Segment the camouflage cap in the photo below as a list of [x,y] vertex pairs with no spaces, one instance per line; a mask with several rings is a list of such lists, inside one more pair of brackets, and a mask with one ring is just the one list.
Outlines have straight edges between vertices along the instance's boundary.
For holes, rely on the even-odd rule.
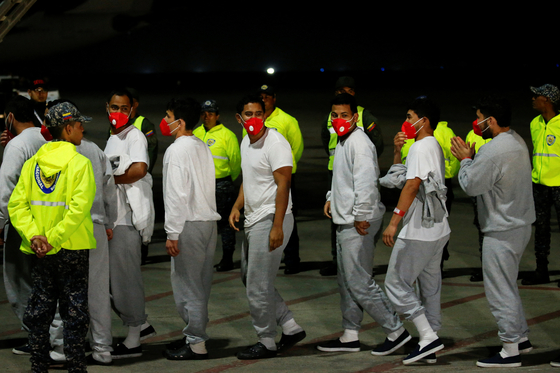
[[543,96],[549,98],[552,103],[557,105],[560,99],[560,93],[559,89],[555,86],[551,84],[546,84],[540,87],[530,87],[531,91],[535,94],[541,96]]
[[62,102],[50,108],[47,113],[45,117],[45,124],[47,128],[57,127],[68,123],[75,122],[80,122],[83,124],[92,120],[92,118],[87,116],[83,116],[74,105],[68,102]]
[[218,112],[219,110],[219,108],[216,101],[214,100],[206,100],[202,103],[201,108],[201,112]]

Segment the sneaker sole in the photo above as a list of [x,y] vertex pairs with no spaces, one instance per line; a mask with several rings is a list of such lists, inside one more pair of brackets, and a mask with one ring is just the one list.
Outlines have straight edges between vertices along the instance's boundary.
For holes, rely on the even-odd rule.
[[132,353],[132,354],[114,355],[112,355],[112,360],[117,360],[121,359],[130,358],[141,357],[142,355],[142,353]]
[[23,355],[32,355],[28,352],[22,351],[16,349],[12,349],[12,353],[16,355],[22,356]]
[[346,348],[342,347],[338,348],[332,348],[317,346],[317,349],[324,352],[359,352],[360,350],[360,348]]
[[560,367],[560,362],[551,361],[550,364],[552,367]]
[[420,360],[431,354],[443,349],[444,347],[444,345],[442,344],[432,349],[418,355],[408,360],[403,360],[403,364],[406,365],[407,365]]
[[503,368],[520,367],[522,366],[521,362],[515,363],[508,363],[504,364],[494,363],[485,363],[478,361],[477,361],[476,365],[479,367],[486,367]]
[[397,350],[403,346],[409,341],[412,339],[411,335],[410,335],[400,343],[393,348],[387,351],[381,352],[375,352],[373,349],[371,352],[372,355],[377,356],[383,356],[388,355],[392,353]]

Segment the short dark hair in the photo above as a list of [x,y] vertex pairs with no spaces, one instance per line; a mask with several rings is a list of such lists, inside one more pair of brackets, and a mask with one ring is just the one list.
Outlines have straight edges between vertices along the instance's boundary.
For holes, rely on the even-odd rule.
[[431,129],[435,130],[440,120],[440,109],[436,102],[432,100],[425,96],[422,96],[415,99],[409,104],[408,109],[413,111],[417,114],[419,118],[425,117],[429,119]]
[[4,112],[6,114],[12,113],[17,121],[23,123],[32,122],[34,117],[34,111],[33,104],[30,99],[23,96],[17,95],[8,101],[5,107]]
[[336,95],[331,101],[331,107],[334,105],[349,105],[352,112],[354,114],[358,112],[357,106],[357,101],[354,96],[351,95],[347,93],[343,93]]
[[475,106],[475,110],[479,110],[486,118],[491,116],[495,118],[499,127],[509,127],[511,123],[511,106],[509,102],[506,98],[499,96],[493,95],[483,97],[479,100]]
[[166,109],[174,113],[175,120],[182,119],[185,121],[185,129],[192,130],[198,123],[200,119],[201,105],[197,101],[192,98],[180,99],[174,99],[169,102]]
[[265,108],[264,103],[260,94],[249,94],[245,96],[237,103],[236,110],[237,114],[241,115],[245,106],[246,105],[250,103],[256,103],[261,105],[261,108],[264,113]]
[[128,89],[124,88],[119,88],[112,90],[106,102],[109,104],[113,96],[127,96],[129,99],[130,104],[132,108],[132,106],[134,102],[133,99],[134,99],[132,94]]

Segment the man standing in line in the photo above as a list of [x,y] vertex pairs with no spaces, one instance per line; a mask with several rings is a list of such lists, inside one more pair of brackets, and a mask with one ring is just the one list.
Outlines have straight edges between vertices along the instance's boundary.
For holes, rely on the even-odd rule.
[[[236,354],[239,359],[255,359],[276,357],[278,351],[285,351],[306,337],[306,333],[295,321],[291,312],[274,286],[274,280],[280,265],[282,254],[291,234],[294,219],[291,210],[290,182],[292,174],[292,153],[290,145],[281,134],[264,126],[264,119],[265,106],[260,96],[246,96],[238,104],[236,118],[248,133],[242,141],[241,148],[243,183],[240,188],[239,194],[229,217],[229,223],[236,231],[242,208],[245,216],[244,228],[245,238],[242,248],[241,265],[242,278],[247,290],[250,312],[259,342]],[[277,347],[275,340],[277,326],[282,326],[282,336]]]
[[193,133],[207,145],[212,153],[215,170],[216,186],[215,184],[217,210],[221,217],[218,223],[218,229],[222,239],[222,259],[216,266],[216,271],[221,272],[228,271],[233,269],[233,255],[235,248],[236,241],[235,232],[229,225],[228,218],[236,198],[236,191],[233,183],[239,175],[241,171],[241,160],[239,147],[239,143],[235,134],[223,125],[219,120],[220,115],[218,106],[215,100],[207,100],[202,104],[201,111],[201,117],[203,124],[196,128]]
[[522,280],[522,285],[531,285],[542,284],[550,282],[548,270],[548,256],[550,252],[550,228],[551,206],[554,205],[557,215],[560,216],[560,118],[558,110],[558,104],[560,100],[560,91],[556,86],[549,84],[536,88],[531,86],[533,108],[541,114],[534,118],[530,125],[531,134],[533,145],[533,168],[532,172],[533,190],[533,195],[536,213],[534,246],[536,259],[536,270]]
[[511,109],[508,101],[500,97],[485,97],[479,101],[476,107],[478,124],[484,138],[492,138],[492,141],[481,147],[474,160],[475,149],[473,144],[467,144],[459,137],[453,138],[451,152],[462,162],[458,177],[461,188],[470,196],[476,196],[479,219],[481,230],[484,234],[482,256],[483,278],[486,296],[492,313],[498,325],[498,334],[502,342],[502,350],[494,357],[478,360],[477,367],[521,367],[520,353],[533,350],[527,336],[529,331],[517,285],[517,277],[521,258],[532,233],[532,224],[535,220],[535,212],[530,178],[531,168],[528,149],[523,139],[514,131],[510,129]]
[[[376,117],[368,110],[361,106],[357,106],[358,120],[356,126],[364,131],[375,147],[378,159],[384,149],[384,145],[382,133]],[[321,126],[321,137],[324,148],[329,157],[328,168],[331,179],[332,175],[335,149],[338,141],[338,136],[332,125],[330,114],[327,119],[325,125]],[[329,276],[337,274],[336,226],[332,221],[331,226],[331,253],[333,257],[333,262],[319,271],[322,276]],[[346,76],[342,76],[335,82],[335,96],[344,93],[350,94],[355,97],[355,90],[356,86],[355,81],[352,77]]]
[[64,348],[69,372],[86,372],[85,340],[89,325],[88,302],[88,251],[96,247],[90,210],[95,196],[95,181],[90,160],[76,152],[75,145],[79,145],[83,136],[83,124],[92,118],[82,116],[74,106],[68,103],[62,103],[51,108],[46,117],[46,125],[54,140],[44,145],[23,166],[20,179],[13,192],[8,205],[11,221],[22,238],[21,251],[29,255],[36,255],[38,259],[33,271],[33,288],[24,316],[24,323],[29,326],[29,344],[32,350],[31,363],[33,372],[47,372],[49,365],[49,326],[54,318],[58,302],[61,317],[64,323]]
[[209,338],[205,331],[208,320],[208,304],[212,280],[214,255],[217,238],[217,221],[220,217],[216,210],[214,162],[209,147],[192,133],[200,117],[200,104],[191,98],[184,100],[173,100],[167,106],[166,117],[162,120],[161,125],[165,132],[175,133],[175,140],[165,152],[163,164],[163,188],[165,208],[165,228],[167,235],[166,249],[171,258],[171,282],[177,310],[186,324],[183,330],[185,343],[173,349],[164,350],[164,356],[171,360],[199,360],[209,358],[205,343]]
[[43,124],[47,107],[48,89],[47,83],[44,79],[40,78],[32,79],[29,83],[27,92],[33,105],[34,115],[33,120],[34,126],[41,127]]
[[[22,323],[22,327],[28,329],[23,322],[23,317],[32,286],[31,270],[36,260],[35,256],[25,255],[19,250],[21,243],[21,238],[14,228],[9,219],[8,204],[11,195],[20,177],[22,167],[26,161],[34,155],[40,147],[46,143],[39,129],[33,125],[33,107],[30,100],[22,96],[15,96],[5,105],[4,116],[7,130],[15,137],[6,144],[3,155],[3,161],[0,167],[0,244],[4,245],[3,256],[3,275],[7,298],[14,312]],[[21,355],[31,353],[28,344],[14,348],[12,353]]]
[[118,344],[112,354],[113,360],[131,357],[138,357],[142,355],[141,341],[155,334],[155,330],[147,321],[143,280],[141,270],[141,245],[150,239],[153,228],[153,205],[151,187],[151,175],[147,172],[149,165],[146,137],[130,121],[133,98],[127,90],[114,90],[109,96],[106,109],[111,127],[111,135],[104,150],[112,165],[114,178],[117,185],[117,218],[113,232],[113,239],[109,242],[110,266],[110,284],[114,307],[125,325],[128,326],[128,335],[122,344]]
[[295,217],[298,205],[296,185],[296,178],[297,164],[301,158],[304,148],[303,137],[297,120],[276,106],[276,91],[273,87],[266,85],[262,85],[259,91],[265,106],[264,118],[266,127],[275,129],[287,140],[291,147],[293,164],[291,182],[291,191],[293,206],[292,212],[294,219],[293,229],[288,243],[284,251],[285,275],[300,273],[299,239]]
[[387,355],[395,351],[411,339],[384,292],[372,277],[372,265],[375,245],[374,236],[381,226],[385,207],[381,202],[378,187],[379,169],[375,147],[364,132],[357,127],[358,111],[355,97],[343,92],[331,101],[333,127],[340,138],[337,145],[334,159],[332,188],[327,195],[327,201],[324,207],[324,214],[333,220],[337,227],[337,239],[338,277],[344,333],[341,337],[318,345],[320,351],[345,351],[356,352],[360,351],[359,333],[364,310],[382,327],[387,336],[385,343],[374,349],[371,353],[378,356]]
[[[415,350],[402,361],[405,365],[425,358],[430,362],[436,361],[435,353],[445,347],[436,332],[441,328],[441,306],[440,302],[441,284],[441,272],[440,265],[444,245],[449,240],[450,232],[445,205],[445,164],[442,150],[433,133],[439,121],[440,113],[439,107],[430,99],[422,97],[414,100],[410,105],[402,129],[395,137],[394,163],[386,176],[380,180],[382,186],[402,188],[398,202],[388,226],[383,233],[383,240],[386,246],[393,248],[385,281],[387,295],[398,312],[413,322],[419,333],[420,340]],[[416,140],[409,150],[406,165],[401,164],[401,149],[407,138]],[[402,178],[392,186],[385,182],[396,169],[402,171]],[[395,242],[394,237],[402,219],[403,226]],[[418,295],[414,284],[417,280],[419,287]]]

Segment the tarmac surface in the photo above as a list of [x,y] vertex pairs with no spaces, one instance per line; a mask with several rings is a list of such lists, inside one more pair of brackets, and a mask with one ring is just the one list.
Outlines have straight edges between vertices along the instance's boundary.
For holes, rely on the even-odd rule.
[[[274,359],[243,361],[236,358],[235,353],[256,342],[244,289],[239,276],[239,250],[235,251],[236,270],[215,274],[209,308],[209,323],[207,331],[211,338],[206,344],[211,358],[205,361],[167,361],[161,353],[166,343],[181,338],[184,325],[176,311],[170,284],[170,262],[165,250],[161,188],[161,161],[166,148],[173,139],[160,137],[159,157],[154,170],[154,195],[157,210],[155,234],[149,247],[148,263],[142,267],[145,282],[146,312],[158,335],[143,342],[142,358],[115,361],[111,367],[89,366],[89,372],[274,372],[278,371],[307,372],[469,372],[481,369],[474,366],[478,359],[494,355],[500,348],[496,324],[489,310],[482,283],[469,281],[472,272],[480,267],[476,228],[473,224],[473,210],[470,200],[455,182],[455,199],[449,219],[452,231],[449,248],[451,258],[445,263],[441,298],[443,326],[439,333],[446,347],[437,354],[437,363],[432,365],[420,364],[405,367],[401,360],[414,348],[417,341],[417,333],[411,322],[404,322],[414,339],[389,357],[373,357],[369,351],[384,340],[385,335],[369,315],[364,315],[360,337],[362,348],[359,353],[324,353],[315,349],[318,343],[340,336],[342,332],[337,277],[322,277],[318,270],[330,262],[330,223],[322,214],[325,193],[329,188],[329,178],[326,168],[327,158],[319,140],[320,127],[326,118],[332,93],[329,87],[326,91],[296,90],[279,93],[277,105],[298,119],[304,136],[305,150],[298,167],[297,191],[299,195],[297,221],[300,240],[301,273],[285,276],[282,265],[275,284],[300,325],[306,330],[307,338],[290,350]],[[522,357],[523,366],[518,371],[542,372],[555,371],[548,363],[560,352],[560,290],[557,285],[560,275],[560,259],[555,255],[560,239],[557,222],[553,218],[552,253],[550,257],[551,284],[536,286],[519,286],[531,332],[530,338],[535,350]],[[358,101],[376,115],[383,130],[386,148],[379,161],[384,175],[392,161],[392,139],[404,119],[405,103],[423,93],[420,89],[392,89],[358,91]],[[26,336],[6,299],[4,286],[0,286],[0,372],[27,372],[31,370],[28,357],[13,355],[11,349],[26,343]],[[444,116],[458,135],[465,137],[475,116],[469,106],[484,92],[473,90],[438,91],[433,94],[440,102]],[[66,90],[61,95],[75,101],[83,113],[94,117],[94,122],[86,126],[87,136],[104,149],[107,127],[104,110],[106,92],[81,92]],[[213,86],[185,93],[201,100],[214,97],[222,108],[220,120],[240,136],[241,128],[233,119],[234,107],[242,92],[213,93]],[[528,123],[537,114],[532,112],[528,85],[514,90],[503,90],[515,103],[514,128],[530,143]],[[175,94],[158,92],[145,92],[141,98],[140,112],[157,125],[163,116],[166,102]],[[374,262],[375,280],[383,284],[391,250],[378,242]],[[522,259],[520,275],[533,270],[535,265],[532,239]],[[115,314],[113,320],[114,343],[123,340],[127,332]],[[382,188],[382,197],[389,211],[394,207],[398,193]],[[215,262],[221,259],[221,244],[218,239]],[[237,241],[240,248],[243,232],[239,232]]]

